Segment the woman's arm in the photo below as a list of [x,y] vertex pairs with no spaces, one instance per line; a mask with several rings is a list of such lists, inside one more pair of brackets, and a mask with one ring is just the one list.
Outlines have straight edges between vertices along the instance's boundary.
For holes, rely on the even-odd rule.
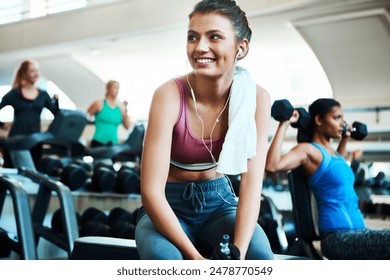
[[10,105],[12,106],[10,102],[10,97],[12,96],[12,92],[16,89],[12,89],[12,90],[5,94],[1,100],[0,105],[0,110],[5,107],[5,106]]
[[125,129],[129,129],[132,123],[130,118],[127,112],[127,102],[125,101],[122,103],[121,103],[119,107],[121,112],[122,118],[122,123],[125,128]]
[[308,158],[309,148],[307,143],[302,143],[297,145],[288,152],[289,153],[282,154],[282,147],[284,139],[286,132],[289,127],[291,122],[294,122],[298,120],[299,116],[298,112],[295,109],[292,116],[289,121],[279,122],[278,128],[272,140],[267,154],[266,167],[265,166],[266,171],[273,173],[275,172],[286,171],[291,170],[305,163]]
[[54,95],[52,99],[49,94],[45,91],[43,91],[39,90],[40,94],[44,94],[45,96],[46,101],[45,102],[45,106],[54,116],[58,113],[60,109],[59,108],[59,99],[58,95]]
[[345,158],[347,157],[347,144],[350,138],[352,127],[353,126],[349,125],[348,124],[346,132],[342,134],[342,137],[337,148],[337,152]]
[[241,174],[241,179],[235,231],[234,239],[234,243],[239,249],[241,254],[241,258],[244,259],[257,222],[260,209],[260,205],[262,186],[267,148],[270,113],[270,99],[269,94],[263,89],[257,86],[257,100],[255,117],[257,133],[257,140],[256,157],[248,160],[248,172]]
[[179,112],[180,102],[180,97],[178,89],[174,81],[170,81],[155,91],[150,110],[145,138],[141,164],[141,195],[143,207],[158,231],[178,247],[185,259],[203,259],[199,253],[186,235],[165,196],[165,185],[167,180],[170,164],[170,157],[173,127],[177,120]]
[[103,100],[95,100],[95,101],[91,103],[87,110],[87,114],[91,117],[92,117],[96,114],[102,110],[103,106]]

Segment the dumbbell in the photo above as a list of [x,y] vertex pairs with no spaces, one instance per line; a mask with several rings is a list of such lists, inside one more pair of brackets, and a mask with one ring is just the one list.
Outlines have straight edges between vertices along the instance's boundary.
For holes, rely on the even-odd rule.
[[118,193],[129,194],[140,194],[140,180],[138,172],[133,168],[125,165],[123,165],[119,170],[117,173],[116,179],[116,183],[114,189],[114,191]]
[[52,157],[43,157],[40,162],[39,169],[42,172],[50,176],[56,177],[60,177],[60,181],[64,184],[69,187],[70,190],[75,190],[84,186],[88,178],[88,174],[86,173],[85,169],[78,165],[74,163],[69,163],[71,164],[65,165],[61,159]]
[[[368,134],[367,126],[365,124],[356,121],[352,123],[351,139],[352,138],[356,140],[363,140]],[[347,131],[348,126],[346,122],[344,120],[344,124],[343,133],[346,133]]]
[[102,211],[94,207],[90,207],[83,212],[81,216],[81,221],[80,236],[101,236],[110,237],[110,230],[108,216]]
[[86,171],[89,176],[92,176],[93,172],[93,164],[88,162],[86,162],[82,159],[75,159],[74,158],[73,163],[81,167]]
[[[64,234],[65,232],[63,225],[63,220],[61,207],[53,213],[51,221],[51,228],[57,232],[61,234]],[[76,218],[78,226],[78,231],[79,231],[81,223],[81,217],[80,213],[76,212]]]
[[211,258],[211,260],[239,260],[240,258],[240,252],[239,250],[234,244],[230,243],[230,238],[228,234],[222,235],[222,239],[221,243],[216,246],[213,251]]
[[109,214],[110,233],[111,237],[130,239],[135,239],[135,226],[136,212],[130,212],[120,207],[116,207],[111,210]]
[[108,192],[113,191],[114,188],[116,184],[116,173],[112,166],[105,164],[99,163],[94,166],[93,174],[91,180],[88,185],[88,189],[95,192]]
[[303,108],[302,107],[294,108],[291,104],[287,99],[283,99],[279,100],[276,100],[273,104],[271,108],[271,116],[276,120],[280,122],[286,121],[290,119],[295,109],[296,110],[298,111],[299,115],[298,121],[296,123],[292,123],[291,126],[295,128],[306,128],[308,125],[310,120],[310,116],[308,112]]

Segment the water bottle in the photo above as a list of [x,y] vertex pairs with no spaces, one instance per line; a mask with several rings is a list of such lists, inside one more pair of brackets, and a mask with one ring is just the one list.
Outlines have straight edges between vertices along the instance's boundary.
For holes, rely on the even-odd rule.
[[234,244],[230,243],[230,235],[226,234],[222,236],[222,241],[216,247],[213,252],[211,259],[214,260],[239,260],[240,258],[240,254],[239,250]]

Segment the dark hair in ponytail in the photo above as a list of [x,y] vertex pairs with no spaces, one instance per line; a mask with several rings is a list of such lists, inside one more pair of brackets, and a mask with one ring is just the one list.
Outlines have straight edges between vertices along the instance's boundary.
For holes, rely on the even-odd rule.
[[298,129],[297,137],[297,141],[298,143],[305,142],[311,142],[313,137],[313,134],[315,126],[315,117],[318,116],[322,118],[328,113],[332,111],[334,107],[341,107],[340,103],[334,99],[328,98],[320,98],[316,100],[309,106],[310,121],[309,124],[306,128],[300,129]]

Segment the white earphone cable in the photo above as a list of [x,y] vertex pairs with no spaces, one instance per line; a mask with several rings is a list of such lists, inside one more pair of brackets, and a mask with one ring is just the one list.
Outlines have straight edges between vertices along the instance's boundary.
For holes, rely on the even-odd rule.
[[210,148],[207,146],[204,140],[204,123],[198,112],[196,98],[192,87],[189,81],[188,74],[186,78],[189,86],[194,104],[195,112],[201,124],[202,130],[201,139],[203,144],[211,156],[211,158],[214,164],[218,164],[212,152],[213,141],[212,140],[212,135],[217,123],[219,122],[219,119],[225,110],[230,99],[231,94],[230,91],[226,102],[222,110],[216,119],[210,133]]

